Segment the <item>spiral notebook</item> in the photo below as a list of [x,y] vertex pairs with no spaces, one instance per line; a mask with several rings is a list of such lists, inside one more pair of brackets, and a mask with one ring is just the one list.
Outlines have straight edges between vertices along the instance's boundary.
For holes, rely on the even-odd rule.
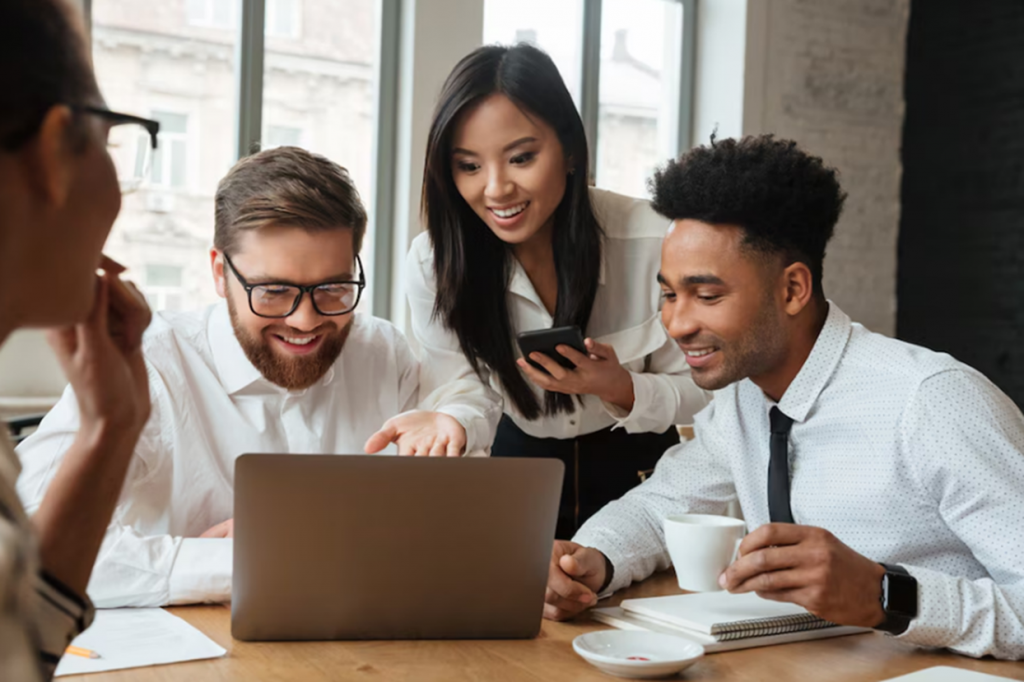
[[621,605],[624,612],[666,625],[701,634],[720,642],[789,634],[834,628],[836,625],[815,616],[798,605],[762,599],[753,593],[733,594],[723,591],[638,599],[624,600]]

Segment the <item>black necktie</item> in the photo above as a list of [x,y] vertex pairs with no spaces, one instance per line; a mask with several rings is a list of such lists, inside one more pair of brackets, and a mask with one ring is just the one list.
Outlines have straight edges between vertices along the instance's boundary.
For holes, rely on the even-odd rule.
[[770,411],[770,460],[768,474],[768,493],[770,522],[794,523],[790,505],[790,487],[788,461],[788,438],[794,420],[787,416],[776,407],[772,407]]

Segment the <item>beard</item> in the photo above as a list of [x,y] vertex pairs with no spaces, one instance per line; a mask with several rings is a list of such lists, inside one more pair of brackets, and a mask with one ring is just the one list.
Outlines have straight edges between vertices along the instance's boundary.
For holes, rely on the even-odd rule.
[[719,349],[723,359],[719,368],[705,370],[691,367],[691,378],[699,388],[710,391],[716,391],[742,379],[759,376],[778,366],[786,356],[787,346],[785,329],[775,304],[770,295],[762,302],[755,319],[748,325],[745,335],[730,342],[713,335],[700,335],[691,339],[684,339],[685,343],[696,346],[713,346]]
[[261,335],[254,335],[240,323],[236,309],[230,296],[227,299],[230,318],[235,335],[248,359],[268,381],[288,390],[300,390],[310,387],[322,378],[333,365],[341,353],[350,331],[353,317],[341,330],[329,324],[316,328],[313,333],[324,335],[316,352],[303,356],[285,357],[273,350],[268,340]]

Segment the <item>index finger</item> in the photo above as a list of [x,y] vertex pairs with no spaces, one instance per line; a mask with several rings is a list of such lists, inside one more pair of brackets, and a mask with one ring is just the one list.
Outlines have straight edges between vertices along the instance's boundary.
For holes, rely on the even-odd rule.
[[590,358],[586,355],[578,351],[574,348],[563,344],[556,347],[556,351],[561,355],[573,362],[577,367],[586,362],[591,362]]
[[101,261],[99,267],[106,272],[114,275],[118,275],[126,270],[127,268],[110,257],[105,254],[101,254]]
[[364,451],[368,454],[374,454],[385,448],[398,437],[397,429],[390,420],[383,425],[381,429],[370,437],[364,445]]
[[744,538],[739,547],[739,557],[761,549],[774,546],[797,544],[806,538],[808,527],[795,524],[783,523],[770,523],[759,527]]

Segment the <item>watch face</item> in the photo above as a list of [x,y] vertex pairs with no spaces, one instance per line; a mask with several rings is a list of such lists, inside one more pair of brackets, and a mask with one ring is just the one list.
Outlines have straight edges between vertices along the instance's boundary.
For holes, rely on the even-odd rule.
[[884,575],[883,586],[885,597],[884,608],[886,612],[905,616],[911,618],[916,617],[918,608],[917,582],[913,577],[892,573],[888,573]]

